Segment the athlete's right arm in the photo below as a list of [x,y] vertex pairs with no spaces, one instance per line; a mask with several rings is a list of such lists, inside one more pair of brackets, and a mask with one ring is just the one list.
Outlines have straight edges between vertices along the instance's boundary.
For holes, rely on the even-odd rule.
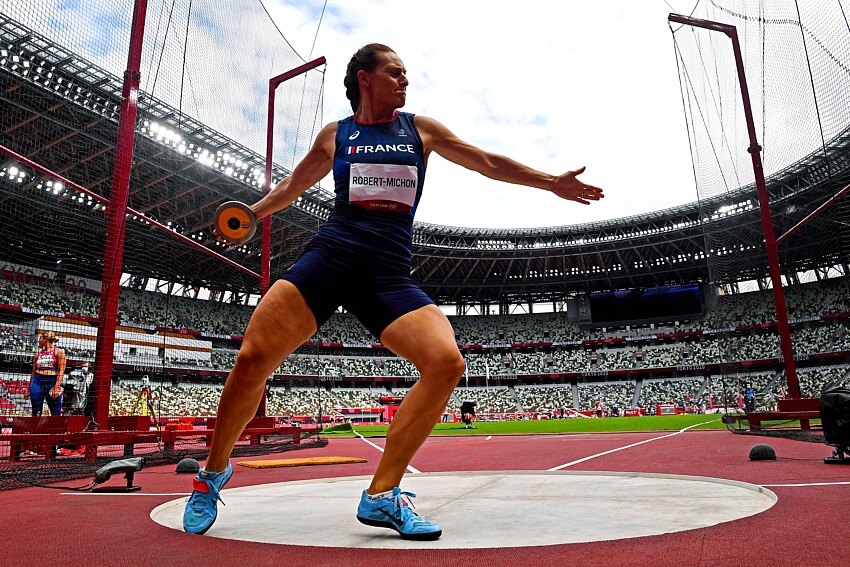
[[24,393],[24,399],[28,399],[29,397],[30,385],[32,381],[36,372],[37,368],[38,353],[36,353],[33,364],[33,367],[30,379],[30,384],[29,383],[26,390]]
[[335,148],[335,141],[337,122],[325,126],[318,135],[312,147],[294,169],[292,175],[282,180],[259,201],[250,207],[258,220],[270,215],[287,207],[297,200],[308,188],[316,184],[330,172],[332,167]]

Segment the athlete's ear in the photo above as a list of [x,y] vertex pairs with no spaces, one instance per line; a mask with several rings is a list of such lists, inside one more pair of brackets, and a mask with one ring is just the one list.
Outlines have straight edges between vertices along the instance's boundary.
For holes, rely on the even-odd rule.
[[370,77],[367,71],[361,69],[357,72],[358,84],[368,88],[369,85]]

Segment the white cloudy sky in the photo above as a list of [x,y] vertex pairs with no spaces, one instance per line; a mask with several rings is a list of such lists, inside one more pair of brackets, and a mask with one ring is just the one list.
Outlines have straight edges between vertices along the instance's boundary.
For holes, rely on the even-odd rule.
[[[585,165],[583,180],[606,189],[605,199],[588,207],[561,200],[543,191],[495,182],[432,155],[417,220],[448,225],[479,227],[525,227],[566,225],[627,216],[696,201],[696,196],[672,38],[666,19],[668,12],[690,13],[698,0],[329,0],[312,55],[327,57],[323,114],[326,122],[351,114],[342,83],[346,65],[355,50],[366,43],[379,42],[393,47],[406,64],[410,81],[406,110],[436,118],[469,142],[555,175]],[[246,0],[229,7],[236,15],[210,2],[195,1],[195,10],[217,31],[212,37],[192,36],[191,46],[201,59],[187,64],[186,112],[251,147],[262,147],[265,113],[263,90],[270,69],[259,69],[249,61],[269,59],[268,50],[281,43],[269,26],[256,23],[264,17],[259,0]],[[124,68],[126,44],[114,37],[126,38],[131,4],[110,0],[0,0],[0,8],[117,74]],[[154,34],[170,28],[169,52],[160,60],[159,45],[148,37],[144,89],[153,89],[156,96],[175,105],[183,82],[179,74],[184,43],[177,24],[167,29],[163,23],[172,3],[162,0],[149,9],[148,28]],[[309,56],[324,0],[262,0],[286,38],[304,58]],[[217,74],[227,77],[210,90],[208,77]],[[175,21],[185,18],[186,0],[180,2]],[[247,72],[259,78],[252,88]],[[333,190],[328,179],[322,185]]]
[[[364,43],[379,42],[391,46],[406,64],[410,81],[406,110],[438,119],[466,141],[554,174],[587,165],[583,179],[606,190],[605,200],[588,206],[562,201],[538,190],[494,182],[434,156],[429,164],[424,196],[417,215],[418,221],[471,227],[524,227],[565,225],[626,216],[696,201],[696,197],[672,39],[666,19],[668,12],[690,13],[696,0],[550,0],[503,1],[499,0],[432,0],[428,2],[391,0],[329,0],[312,55],[328,58],[324,112],[326,122],[351,113],[341,84],[350,55]],[[304,58],[309,56],[323,0],[266,0],[266,4],[282,32]]]

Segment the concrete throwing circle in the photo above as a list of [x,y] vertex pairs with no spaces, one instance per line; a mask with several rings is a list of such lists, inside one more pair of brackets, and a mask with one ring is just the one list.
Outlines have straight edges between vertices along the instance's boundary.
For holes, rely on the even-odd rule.
[[[368,485],[371,477],[351,477],[265,484],[225,490],[221,494],[227,506],[219,506],[219,517],[206,536],[237,540],[292,545],[355,548],[497,548],[550,545],[613,540],[670,533],[710,526],[758,514],[772,507],[778,498],[772,491],[752,484],[716,478],[640,473],[598,472],[509,472],[420,473],[406,476],[403,489],[418,494],[414,503],[419,514],[440,524],[444,535],[434,543],[403,540],[394,531],[362,525],[354,518],[361,491]],[[185,498],[159,505],[150,514],[155,523],[181,530]]]

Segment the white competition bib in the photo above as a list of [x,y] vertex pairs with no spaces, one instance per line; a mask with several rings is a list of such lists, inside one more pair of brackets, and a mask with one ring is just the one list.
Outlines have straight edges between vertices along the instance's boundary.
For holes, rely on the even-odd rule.
[[418,186],[418,170],[416,166],[388,164],[353,163],[350,167],[349,192],[349,202],[368,209],[398,212],[406,212],[412,210],[416,197]]

